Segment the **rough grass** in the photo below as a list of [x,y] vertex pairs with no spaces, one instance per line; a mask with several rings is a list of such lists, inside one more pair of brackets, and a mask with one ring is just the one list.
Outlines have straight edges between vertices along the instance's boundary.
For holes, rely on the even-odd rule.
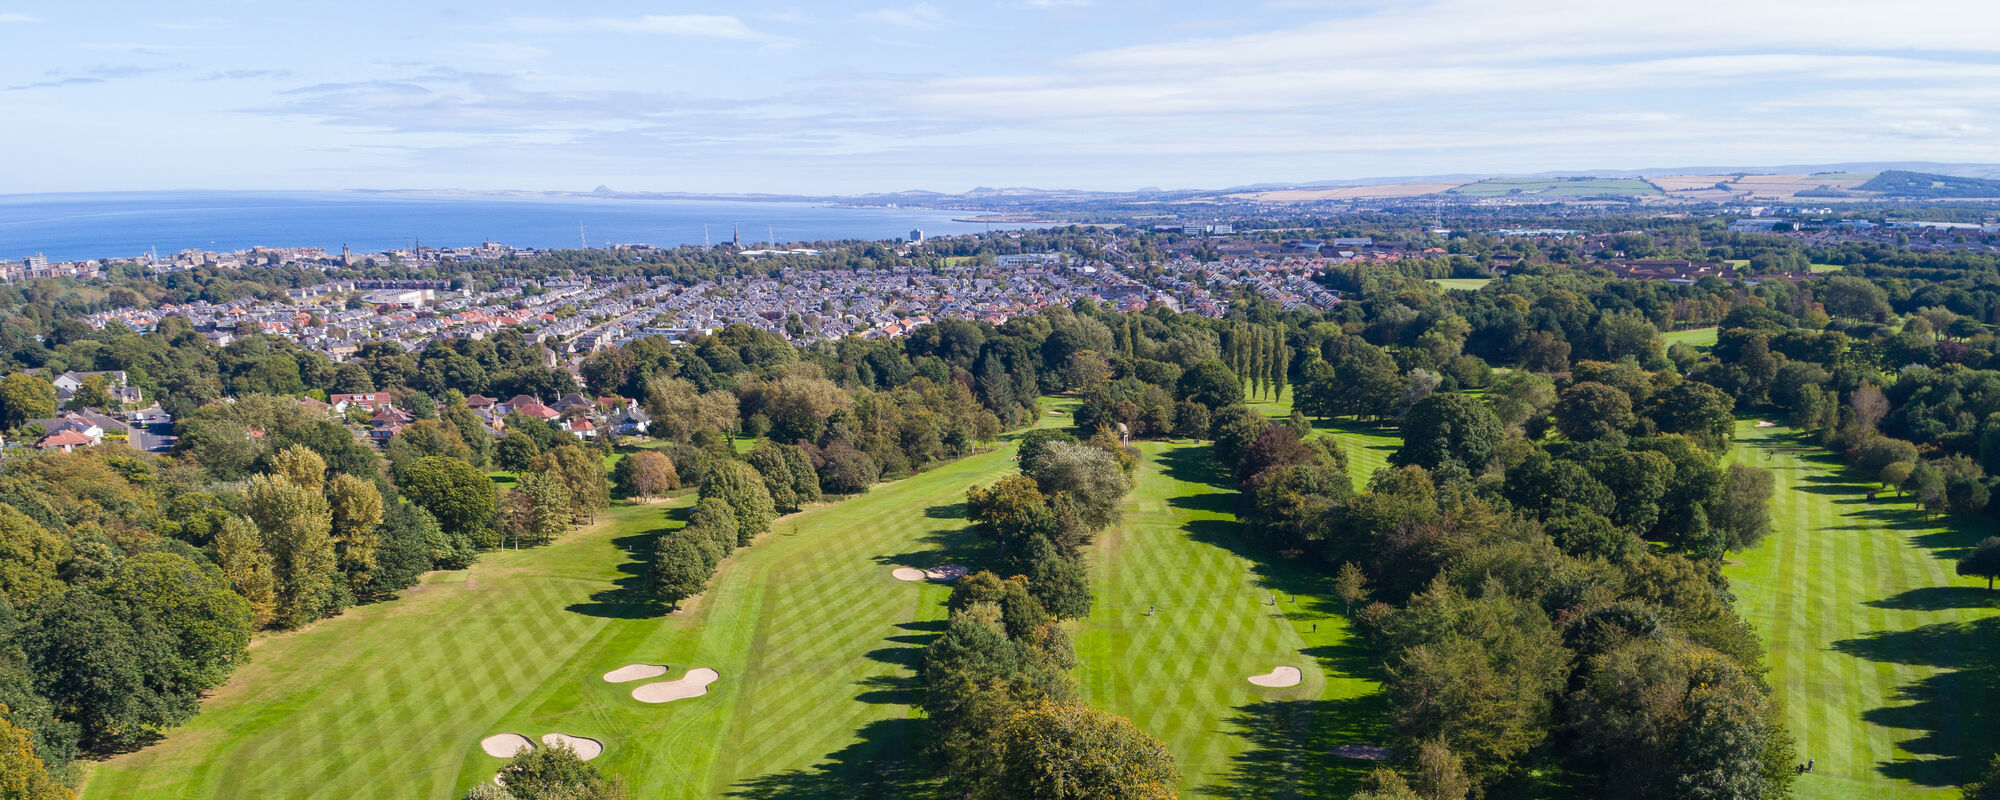
[[1884,492],[1870,503],[1865,493],[1874,487],[1841,466],[1832,456],[1779,428],[1759,429],[1740,423],[1734,458],[1773,471],[1777,486],[1773,504],[1774,534],[1760,545],[1730,556],[1737,562],[1725,570],[1742,612],[1766,640],[1772,682],[1785,705],[1800,759],[1816,758],[1815,772],[1799,778],[1793,795],[1807,799],[1956,798],[1955,785],[1976,774],[1996,748],[1996,703],[2000,703],[2000,624],[1994,616],[1997,597],[1980,581],[1955,577],[1952,563],[1978,540],[1995,532],[1989,522],[1950,524],[1924,518],[1909,502]]

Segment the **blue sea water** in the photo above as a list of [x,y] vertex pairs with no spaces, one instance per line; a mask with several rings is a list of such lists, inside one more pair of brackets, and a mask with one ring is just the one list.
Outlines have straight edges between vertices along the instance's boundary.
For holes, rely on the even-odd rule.
[[920,228],[927,236],[982,231],[983,224],[951,221],[963,212],[897,208],[847,208],[804,203],[604,198],[537,198],[337,192],[151,192],[0,195],[0,259],[17,260],[40,252],[53,262],[139,255],[155,249],[163,255],[186,249],[233,251],[257,246],[322,247],[335,254],[344,243],[359,254],[408,247],[414,238],[427,247],[475,246],[486,240],[524,248],[577,247],[580,227],[590,246],[643,243],[665,246],[703,243],[705,223],[709,240],[719,243],[730,239],[733,225],[740,225],[742,241],[787,243],[837,239],[894,239]]

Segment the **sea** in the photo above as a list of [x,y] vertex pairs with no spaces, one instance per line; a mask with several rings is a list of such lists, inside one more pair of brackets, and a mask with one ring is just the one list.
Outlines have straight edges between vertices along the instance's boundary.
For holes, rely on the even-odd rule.
[[139,192],[0,195],[0,260],[19,260],[38,253],[53,262],[172,253],[183,250],[232,251],[255,247],[321,247],[336,255],[344,244],[359,254],[406,248],[417,242],[427,247],[471,247],[489,241],[520,248],[602,247],[613,244],[677,245],[727,242],[739,230],[743,243],[795,243],[844,239],[884,240],[908,237],[918,229],[926,236],[970,233],[1010,226],[955,221],[971,212],[889,207],[846,207],[817,203],[605,197],[551,197],[363,192]]

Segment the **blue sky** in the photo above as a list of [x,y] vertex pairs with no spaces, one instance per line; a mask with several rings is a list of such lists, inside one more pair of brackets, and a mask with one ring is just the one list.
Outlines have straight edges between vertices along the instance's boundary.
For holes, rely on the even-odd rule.
[[451,188],[843,193],[984,186],[1108,189],[1201,187],[1389,175],[1891,160],[2000,161],[2000,4],[1987,0],[1729,0],[1418,0],[1414,2],[1021,0],[941,2],[340,2],[0,2],[1,193],[173,189]]

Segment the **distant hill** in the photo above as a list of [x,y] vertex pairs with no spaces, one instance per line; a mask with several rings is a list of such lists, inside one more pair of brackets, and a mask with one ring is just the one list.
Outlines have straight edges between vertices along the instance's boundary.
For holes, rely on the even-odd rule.
[[2000,180],[1953,176],[1897,170],[1889,170],[1881,173],[1861,185],[1860,189],[1894,196],[1927,199],[1962,198],[1987,198],[2000,197]]

